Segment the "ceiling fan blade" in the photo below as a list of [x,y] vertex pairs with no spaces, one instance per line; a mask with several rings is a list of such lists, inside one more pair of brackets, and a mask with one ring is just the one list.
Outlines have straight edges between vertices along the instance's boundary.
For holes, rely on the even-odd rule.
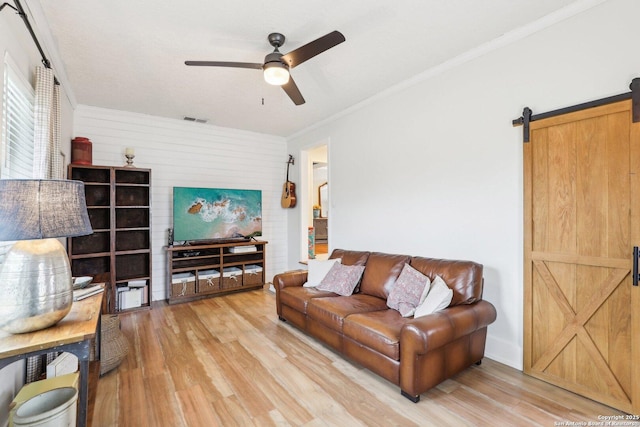
[[231,62],[209,61],[185,61],[185,65],[192,66],[207,66],[230,67],[239,68],[258,69],[262,69],[263,65],[258,63]]
[[305,100],[302,95],[294,81],[290,75],[289,82],[281,86],[286,93],[294,103],[296,105],[301,105],[305,103]]
[[345,37],[338,31],[334,31],[282,56],[281,60],[293,68],[321,53],[345,41]]

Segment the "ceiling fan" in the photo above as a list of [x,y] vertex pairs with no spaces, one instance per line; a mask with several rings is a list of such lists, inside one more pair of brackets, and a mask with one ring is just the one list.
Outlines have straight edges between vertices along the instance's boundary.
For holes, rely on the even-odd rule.
[[256,69],[263,70],[264,77],[268,84],[280,85],[296,106],[306,103],[293,79],[291,78],[289,70],[325,51],[345,41],[345,37],[338,31],[334,31],[294,50],[286,54],[279,53],[279,48],[285,43],[285,36],[279,33],[273,33],[269,34],[268,39],[269,43],[275,48],[273,52],[265,56],[264,63],[227,62],[213,61],[184,61],[187,66],[214,66]]

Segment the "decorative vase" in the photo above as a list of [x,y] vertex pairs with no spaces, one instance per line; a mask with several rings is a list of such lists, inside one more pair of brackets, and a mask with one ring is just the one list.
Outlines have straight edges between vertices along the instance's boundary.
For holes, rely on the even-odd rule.
[[84,137],[75,137],[71,142],[72,147],[71,154],[71,163],[75,164],[86,165],[92,165],[92,142],[88,138]]
[[308,227],[308,258],[311,259],[315,259],[315,231],[314,227]]

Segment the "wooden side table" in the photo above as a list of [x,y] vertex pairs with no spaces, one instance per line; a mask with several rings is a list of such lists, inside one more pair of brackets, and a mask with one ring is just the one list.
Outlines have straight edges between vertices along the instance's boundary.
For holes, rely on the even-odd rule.
[[78,414],[78,426],[87,426],[88,410],[89,367],[92,339],[96,339],[96,360],[99,360],[101,307],[104,291],[80,301],[74,302],[68,315],[55,325],[49,328],[29,333],[13,335],[0,331],[0,369],[18,360],[53,352],[70,352],[78,357],[80,370]]

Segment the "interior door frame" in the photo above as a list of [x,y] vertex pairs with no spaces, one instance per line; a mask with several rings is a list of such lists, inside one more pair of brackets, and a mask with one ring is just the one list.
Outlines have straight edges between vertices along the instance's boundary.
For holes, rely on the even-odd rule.
[[[298,198],[300,210],[299,217],[299,227],[300,244],[299,248],[300,260],[308,260],[308,227],[313,226],[313,214],[312,210],[315,191],[313,187],[313,160],[311,153],[320,147],[327,146],[327,181],[331,182],[331,163],[330,159],[331,145],[330,138],[325,138],[301,148],[299,153],[300,167],[300,182]],[[330,207],[331,205],[331,192],[329,189],[328,194],[328,201]],[[330,224],[328,227],[328,241],[331,242]]]

